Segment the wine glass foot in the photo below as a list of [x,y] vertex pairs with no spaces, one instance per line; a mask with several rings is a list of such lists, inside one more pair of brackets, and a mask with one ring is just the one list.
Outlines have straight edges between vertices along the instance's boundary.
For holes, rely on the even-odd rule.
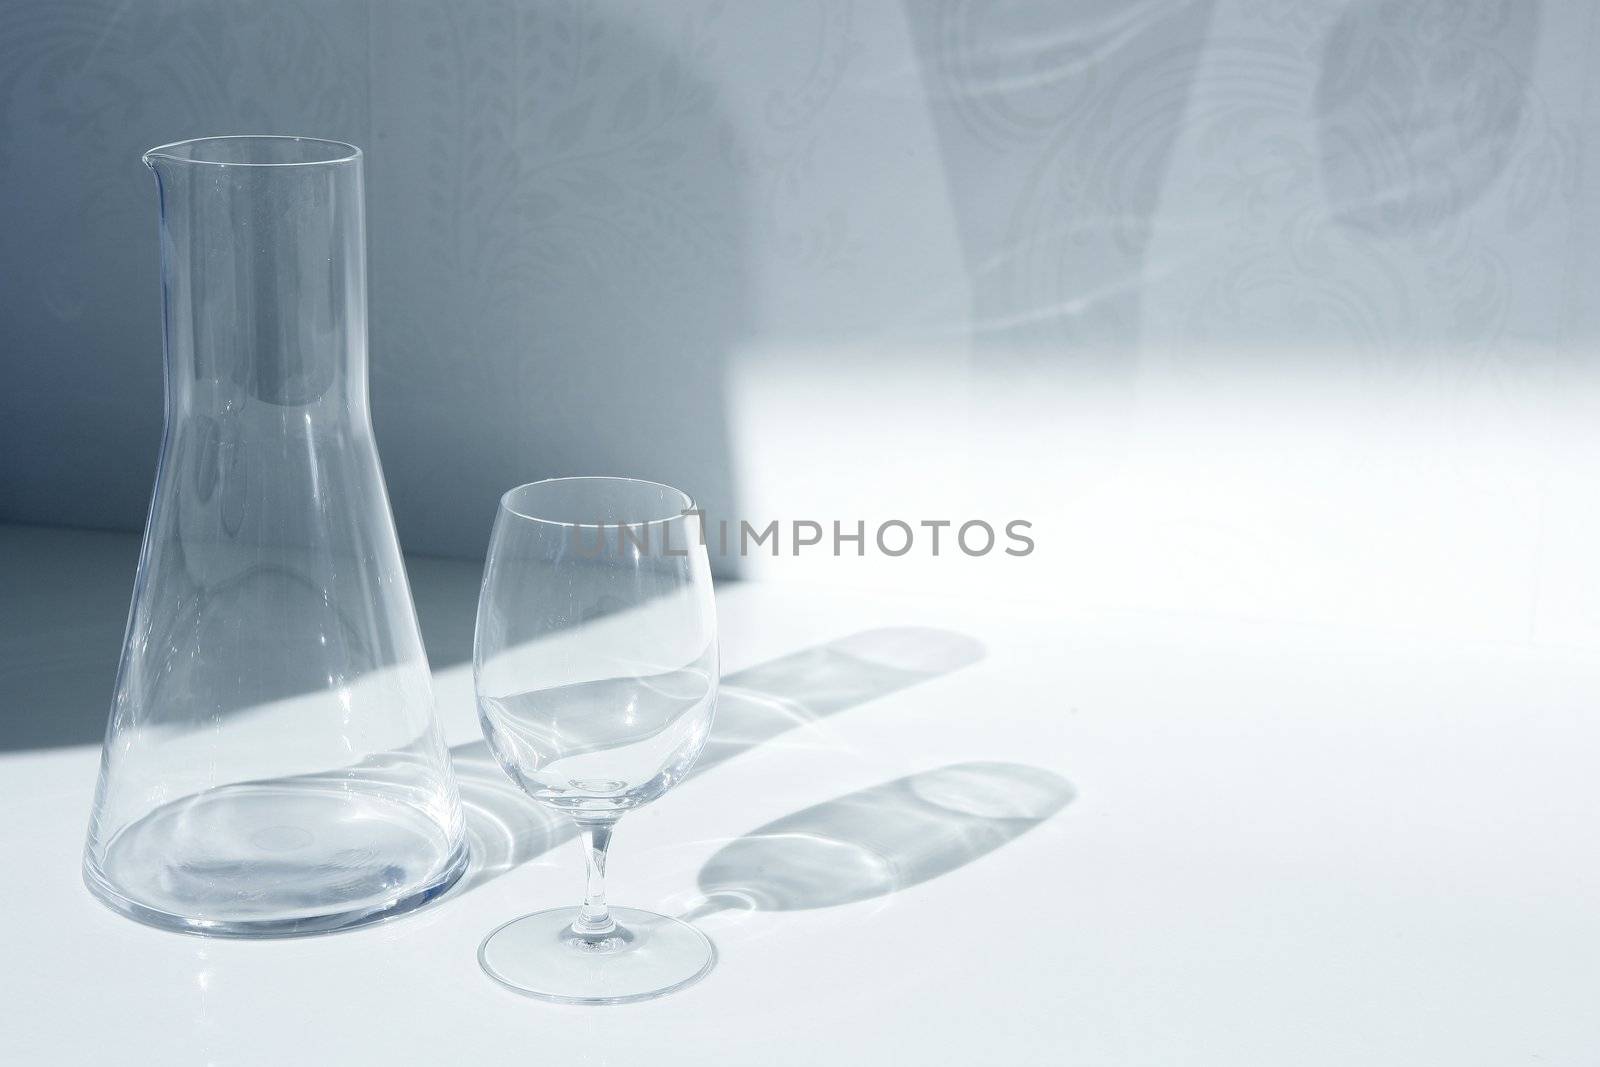
[[580,914],[577,908],[552,909],[523,916],[496,928],[482,943],[477,957],[489,977],[521,995],[562,1003],[615,1004],[653,999],[692,984],[711,970],[717,956],[710,940],[694,926],[677,919],[638,909],[615,907],[609,911],[618,929],[601,938],[576,937],[571,927]]

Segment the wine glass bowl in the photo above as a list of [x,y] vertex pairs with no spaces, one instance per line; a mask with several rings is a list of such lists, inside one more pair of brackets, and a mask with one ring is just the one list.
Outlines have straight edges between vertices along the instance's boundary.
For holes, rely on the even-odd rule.
[[[543,689],[479,697],[480,719],[492,753],[511,779],[533,798],[577,817],[620,814],[660,796],[687,773],[706,742],[716,700],[716,649],[709,646],[697,659],[678,669],[652,672],[647,665],[614,664],[616,675],[555,685]],[[515,668],[503,662],[499,666],[515,674]]]
[[688,496],[668,486],[633,478],[558,478],[521,486],[503,495],[497,516],[480,597],[473,665],[479,717],[491,752],[510,778],[532,798],[575,819],[590,872],[584,906],[526,915],[493,932],[480,949],[480,961],[494,979],[526,995],[569,1002],[605,1003],[651,998],[695,980],[708,970],[715,955],[704,935],[685,923],[639,910],[607,908],[602,878],[613,825],[628,811],[660,797],[687,774],[706,742],[717,702],[718,664],[714,602],[699,513]]

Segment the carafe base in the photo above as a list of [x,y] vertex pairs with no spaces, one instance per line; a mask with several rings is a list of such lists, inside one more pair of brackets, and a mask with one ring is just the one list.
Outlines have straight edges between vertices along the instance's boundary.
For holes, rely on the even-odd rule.
[[443,894],[467,870],[468,854],[464,838],[451,843],[443,829],[419,809],[368,789],[342,789],[287,780],[233,784],[166,804],[128,826],[108,845],[102,865],[86,859],[83,875],[89,891],[113,909],[149,925],[185,933],[234,938],[303,936],[362,926],[403,914]]

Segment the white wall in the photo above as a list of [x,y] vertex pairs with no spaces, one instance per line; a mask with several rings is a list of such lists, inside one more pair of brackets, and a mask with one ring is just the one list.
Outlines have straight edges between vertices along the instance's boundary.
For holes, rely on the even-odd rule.
[[629,472],[682,484],[717,514],[766,520],[1031,519],[1038,547],[1031,557],[753,558],[742,573],[810,581],[982,589],[1080,608],[1140,608],[1453,628],[1517,639],[1590,640],[1600,634],[1600,443],[1595,416],[1600,159],[1596,7],[1578,0],[1245,0],[1041,2],[391,3],[346,0],[296,4],[10,0],[0,11],[0,189],[11,211],[0,233],[0,519],[118,527],[141,524],[160,427],[155,195],[137,154],[154,143],[219,132],[295,132],[353,141],[367,150],[374,413],[402,538],[411,551],[478,554],[501,488],[557,473]]

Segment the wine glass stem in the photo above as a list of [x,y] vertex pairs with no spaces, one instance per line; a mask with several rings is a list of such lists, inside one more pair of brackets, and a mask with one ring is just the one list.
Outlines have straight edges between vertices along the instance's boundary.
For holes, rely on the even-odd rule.
[[614,822],[587,822],[579,821],[577,825],[586,860],[587,878],[585,897],[578,917],[573,924],[573,931],[581,937],[598,938],[611,934],[617,928],[614,920],[610,917],[606,901],[604,880],[606,860]]

